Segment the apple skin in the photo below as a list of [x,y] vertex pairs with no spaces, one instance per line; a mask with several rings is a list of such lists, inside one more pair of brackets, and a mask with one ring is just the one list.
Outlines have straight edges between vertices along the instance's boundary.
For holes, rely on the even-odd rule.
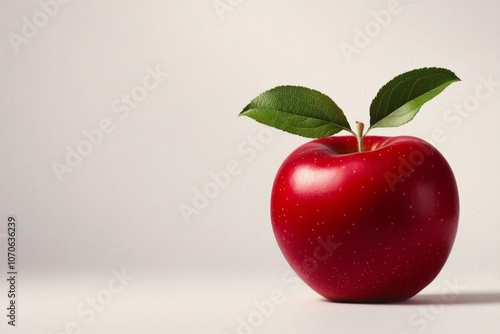
[[356,136],[333,136],[314,140],[299,147],[286,158],[276,175],[271,196],[271,214],[273,230],[279,246],[287,261],[300,278],[315,291],[331,301],[377,303],[399,302],[411,298],[429,284],[438,274],[444,265],[451,251],[458,226],[459,212],[459,198],[455,178],[447,161],[432,145],[418,138],[407,136],[393,137],[365,136],[363,152],[358,152]]

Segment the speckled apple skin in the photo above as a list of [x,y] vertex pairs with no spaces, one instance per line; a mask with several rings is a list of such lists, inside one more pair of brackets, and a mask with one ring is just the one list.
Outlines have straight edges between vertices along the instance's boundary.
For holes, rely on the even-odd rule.
[[289,264],[302,280],[319,294],[332,301],[376,303],[399,302],[412,297],[429,284],[438,274],[444,265],[453,246],[459,219],[459,197],[455,177],[445,158],[430,144],[418,138],[406,136],[396,137],[367,136],[364,140],[364,152],[357,152],[357,139],[353,136],[334,136],[314,140],[299,147],[284,161],[276,176],[271,197],[271,215],[274,234],[281,250]]

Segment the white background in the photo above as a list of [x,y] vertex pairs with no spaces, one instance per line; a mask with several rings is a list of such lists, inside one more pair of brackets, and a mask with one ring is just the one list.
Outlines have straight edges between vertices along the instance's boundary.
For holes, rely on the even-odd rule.
[[[212,0],[174,1],[72,1],[56,6],[49,1],[2,1],[0,5],[0,278],[0,332],[5,333],[294,333],[426,333],[461,332],[499,333],[500,285],[498,202],[500,193],[498,129],[500,93],[499,1],[402,1],[383,27],[375,21],[373,13],[389,9],[391,1],[219,0],[228,10],[218,13]],[[302,283],[298,286],[275,242],[269,219],[269,197],[274,176],[282,160],[306,139],[278,132],[251,154],[240,151],[251,147],[252,138],[265,134],[263,125],[237,115],[254,96],[281,83],[308,86],[330,95],[345,112],[350,121],[368,121],[368,106],[379,88],[398,73],[426,66],[448,67],[462,79],[426,105],[412,122],[396,129],[381,129],[372,134],[412,134],[434,143],[453,167],[462,199],[460,225],[454,249],[443,271],[422,293],[407,303],[396,305],[356,305],[328,303]],[[18,217],[18,316],[16,329],[7,325],[6,242],[7,216]],[[210,173],[224,170],[230,161],[237,161],[241,170],[203,209],[184,220],[180,205],[191,205],[196,192],[212,182]],[[66,164],[67,147],[74,149],[86,139],[82,131],[95,129],[107,118],[114,130],[104,135],[84,158],[58,180],[53,163]],[[126,115],[121,96],[140,93],[149,69],[166,73]],[[283,295],[267,315],[259,317],[256,304],[270,298],[272,292]],[[356,30],[372,29],[366,45],[360,45]],[[346,56],[340,46],[358,42],[359,52]],[[489,96],[480,100],[475,97],[478,89]],[[124,272],[128,278],[116,281],[116,272]],[[497,82],[489,90],[481,80]],[[98,311],[92,311],[91,300],[96,298]],[[243,329],[240,320],[256,324]]]

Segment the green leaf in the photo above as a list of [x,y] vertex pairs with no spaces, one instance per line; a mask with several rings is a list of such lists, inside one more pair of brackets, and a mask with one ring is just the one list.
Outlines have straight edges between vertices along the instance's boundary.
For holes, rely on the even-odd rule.
[[341,109],[327,96],[315,90],[303,87],[291,86],[278,86],[261,94],[252,100],[243,110],[239,115],[249,117],[261,123],[298,135],[310,138],[319,138],[332,135],[342,130],[346,130],[352,132],[345,116]]
[[404,124],[410,121],[420,109],[422,105],[436,96],[452,83],[460,80],[454,73],[449,70],[442,68],[422,68],[401,74],[390,81],[379,90],[370,107],[370,128],[385,127],[396,127]]

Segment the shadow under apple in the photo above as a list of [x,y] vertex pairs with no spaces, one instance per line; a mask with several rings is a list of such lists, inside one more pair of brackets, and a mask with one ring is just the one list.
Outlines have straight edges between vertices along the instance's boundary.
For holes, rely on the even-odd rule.
[[451,293],[441,294],[420,294],[408,300],[397,304],[400,305],[426,305],[435,304],[458,305],[481,304],[493,304],[500,303],[500,291],[494,291],[490,292],[462,292],[458,294]]
[[491,292],[463,292],[458,294],[452,293],[430,294],[419,294],[405,301],[394,303],[379,303],[375,302],[363,303],[348,301],[349,300],[341,301],[333,301],[326,299],[322,299],[323,302],[338,304],[357,304],[388,305],[408,306],[417,305],[469,305],[476,304],[474,305],[485,304],[500,304],[500,291],[493,291]]

